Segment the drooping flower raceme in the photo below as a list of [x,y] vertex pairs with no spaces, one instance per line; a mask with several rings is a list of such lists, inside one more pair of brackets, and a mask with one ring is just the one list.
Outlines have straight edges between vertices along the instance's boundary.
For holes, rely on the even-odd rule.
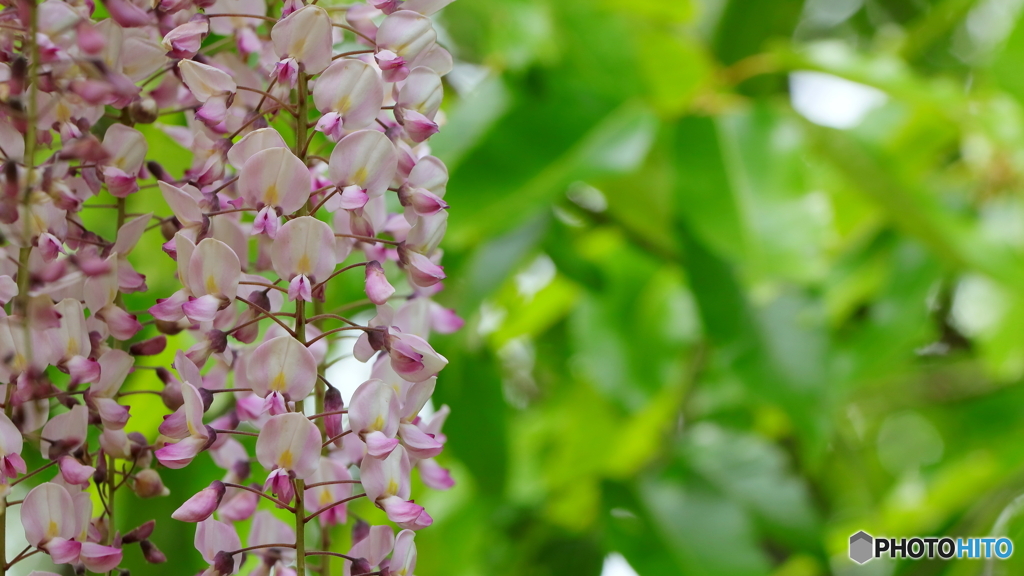
[[[7,11],[0,36],[0,370],[0,498],[9,498],[14,483],[26,480],[20,527],[33,551],[15,556],[0,543],[0,573],[33,553],[74,571],[111,572],[120,566],[125,547],[138,545],[147,562],[167,560],[150,539],[159,522],[124,527],[117,491],[131,490],[135,498],[174,497],[173,521],[196,523],[195,546],[209,576],[235,574],[247,555],[259,558],[256,574],[306,574],[313,564],[339,563],[347,576],[374,572],[412,576],[417,556],[414,531],[431,525],[431,515],[413,498],[414,474],[432,489],[448,489],[455,483],[443,464],[445,405],[426,417],[432,391],[443,384],[447,359],[430,345],[431,333],[451,333],[463,324],[454,312],[434,301],[446,278],[440,244],[448,226],[447,169],[430,151],[428,138],[443,129],[443,78],[454,66],[431,17],[452,0],[373,0],[339,10],[300,0],[272,3],[265,0],[107,0],[100,18],[92,2],[29,0]],[[354,341],[353,356],[371,365],[372,375],[348,398],[324,376],[344,338]],[[208,459],[221,471],[196,494],[169,494],[160,474]],[[353,520],[349,502],[362,499],[378,508],[359,516],[345,561],[324,554],[332,531]],[[137,423],[136,394],[156,395],[167,409],[156,431]],[[164,162],[167,145],[149,146],[156,134],[181,146],[186,162]],[[158,362],[168,344],[175,348],[170,367]],[[37,453],[47,464],[29,471]],[[164,267],[156,279],[142,273]]]

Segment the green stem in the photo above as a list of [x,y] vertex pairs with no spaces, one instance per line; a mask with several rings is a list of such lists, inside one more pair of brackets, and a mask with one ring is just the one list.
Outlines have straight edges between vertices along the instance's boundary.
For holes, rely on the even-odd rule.
[[116,530],[115,513],[116,474],[115,458],[111,455],[107,455],[107,502],[109,511],[107,535],[104,542],[108,545],[112,544]]
[[[36,139],[36,121],[38,113],[38,86],[37,77],[40,52],[36,39],[38,28],[38,12],[35,0],[30,0],[27,4],[29,15],[29,32],[27,37],[30,47],[30,58],[28,72],[29,88],[25,140],[26,186],[23,199],[24,213],[24,236],[23,240],[26,244],[30,242],[31,230],[29,208],[32,188],[34,183]],[[28,326],[28,304],[29,270],[28,262],[31,248],[26,246],[20,250],[18,278],[19,293],[18,297],[22,305],[21,309],[25,319],[25,331],[27,361],[31,366],[31,343]],[[7,567],[6,544],[7,497],[0,499],[0,576],[5,576]],[[3,413],[9,417],[12,412],[12,394],[14,387],[13,383],[6,385],[6,395]]]
[[[307,77],[305,73],[300,71],[298,76],[296,118],[296,141],[295,154],[305,162],[308,126],[308,112]],[[297,576],[306,576],[304,497],[304,481],[296,478],[295,483],[296,500],[295,507],[296,552],[296,570]],[[295,320],[295,336],[297,340],[305,345],[306,341],[306,316],[305,302],[300,299],[296,301]],[[299,211],[300,216],[309,215],[308,202],[303,204]],[[301,406],[296,407],[301,410]]]
[[295,507],[296,552],[296,570],[297,576],[306,576],[305,559],[305,529],[304,506],[304,481],[296,478],[295,483],[296,500]]
[[308,104],[307,85],[308,81],[307,76],[304,72],[300,72],[298,76],[297,95],[297,107],[296,111],[297,119],[296,142],[295,154],[305,161],[308,127]]
[[[0,500],[0,575],[6,574],[6,522],[7,518],[6,513],[8,505],[7,496]],[[6,393],[4,403],[4,414],[9,418],[13,411],[12,399],[14,388],[13,384],[6,385]]]

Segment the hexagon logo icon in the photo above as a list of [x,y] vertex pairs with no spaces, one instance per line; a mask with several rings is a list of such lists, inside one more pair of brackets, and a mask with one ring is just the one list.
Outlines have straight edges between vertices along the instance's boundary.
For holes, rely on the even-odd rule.
[[849,546],[849,555],[851,559],[859,564],[863,564],[874,558],[873,549],[873,537],[863,531],[859,531],[850,537]]

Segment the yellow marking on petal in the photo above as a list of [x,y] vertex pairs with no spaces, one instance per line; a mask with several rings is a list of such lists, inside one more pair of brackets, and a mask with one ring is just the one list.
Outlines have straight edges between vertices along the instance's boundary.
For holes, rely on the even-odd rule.
[[351,99],[347,94],[337,100],[335,104],[335,110],[343,113],[348,111],[352,104]]
[[398,483],[393,479],[389,481],[387,489],[385,493],[388,495],[396,495],[399,490]]
[[212,275],[207,275],[205,282],[205,289],[208,294],[215,294],[219,291],[215,277]]
[[311,265],[309,257],[304,253],[297,263],[297,272],[302,275],[309,275],[311,271]]
[[276,184],[271,184],[264,193],[264,203],[270,205],[277,205],[279,198],[279,192],[277,188]]
[[353,179],[355,183],[360,184],[365,182],[368,176],[368,173],[365,167],[360,167],[355,173]]
[[27,360],[25,356],[20,353],[16,353],[14,359],[13,366],[19,371],[23,370],[27,364]]
[[51,539],[58,536],[60,532],[59,526],[55,521],[51,519],[48,526],[46,531],[47,539]]
[[71,117],[71,110],[69,106],[62,100],[58,100],[55,110],[55,115],[58,121],[62,123],[66,123],[70,121]]
[[76,355],[78,351],[78,344],[77,340],[73,337],[69,338],[66,350],[67,355]]
[[382,430],[385,424],[385,420],[384,420],[383,416],[378,415],[372,424],[367,429],[377,431]]
[[290,450],[286,450],[279,456],[279,463],[280,467],[288,469],[292,468],[293,462],[293,456]]
[[287,383],[285,375],[283,372],[279,372],[273,379],[270,385],[270,390],[276,392],[284,392],[287,386]]
[[318,499],[320,507],[323,507],[334,502],[335,500],[333,496],[329,490],[324,489],[320,491],[319,497]]

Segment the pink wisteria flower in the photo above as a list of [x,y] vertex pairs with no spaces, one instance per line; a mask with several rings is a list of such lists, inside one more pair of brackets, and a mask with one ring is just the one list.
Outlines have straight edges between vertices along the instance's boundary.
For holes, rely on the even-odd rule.
[[[430,18],[452,0],[374,0],[337,10],[298,0],[275,4],[260,0],[106,0],[102,19],[92,2],[48,0],[20,3],[4,12],[0,74],[0,396],[0,522],[5,520],[15,482],[29,489],[20,507],[21,529],[31,549],[14,557],[0,537],[0,574],[31,555],[75,573],[117,571],[128,547],[137,546],[147,563],[164,563],[168,557],[150,540],[164,519],[126,527],[122,500],[173,497],[172,520],[196,524],[195,551],[208,564],[203,576],[235,575],[247,556],[257,560],[253,574],[303,575],[339,562],[345,574],[413,575],[417,554],[413,531],[431,525],[431,515],[412,497],[416,474],[430,489],[449,489],[455,483],[443,463],[445,405],[425,417],[448,360],[430,344],[431,333],[451,333],[464,322],[434,299],[446,278],[440,244],[448,228],[447,167],[430,152],[429,139],[443,129],[444,77],[454,65]],[[347,397],[326,376],[349,338],[357,360],[370,363],[371,377]],[[169,491],[161,475],[197,462],[219,471],[194,495]],[[376,506],[357,520],[349,554],[330,556],[330,529],[354,522],[349,503],[361,498]],[[135,395],[148,395],[165,408],[156,431],[140,419]]]

